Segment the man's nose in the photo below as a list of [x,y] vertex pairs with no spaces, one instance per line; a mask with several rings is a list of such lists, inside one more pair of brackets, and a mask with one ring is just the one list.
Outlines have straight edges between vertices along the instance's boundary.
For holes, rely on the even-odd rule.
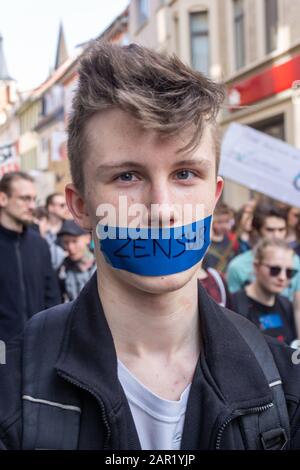
[[171,194],[166,181],[161,180],[153,184],[149,190],[148,199],[148,226],[153,225],[162,227],[163,226],[173,226],[178,220],[179,216],[174,199]]
[[287,281],[286,270],[285,268],[282,268],[278,276],[278,279],[282,281]]
[[36,207],[36,201],[35,199],[31,199],[29,205],[29,209],[34,210]]
[[279,230],[275,231],[275,238],[278,239],[283,239],[285,238],[285,234],[282,230]]

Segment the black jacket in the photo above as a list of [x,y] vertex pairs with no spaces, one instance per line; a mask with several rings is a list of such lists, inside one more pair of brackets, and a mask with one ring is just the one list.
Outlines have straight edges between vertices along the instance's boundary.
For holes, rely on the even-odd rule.
[[0,340],[7,341],[23,331],[25,323],[32,315],[40,311],[55,305],[60,302],[60,296],[57,278],[51,266],[49,249],[47,244],[36,231],[29,228],[20,233],[5,228],[0,225]]
[[[79,435],[75,446],[79,449],[101,449],[128,450],[139,449],[140,445],[127,401],[117,377],[117,359],[112,337],[98,297],[96,275],[94,275],[74,302],[55,307],[34,317],[30,322],[31,333],[35,328],[35,359],[27,355],[27,379],[32,382],[22,402],[22,363],[25,357],[21,347],[28,338],[28,332],[9,346],[7,353],[7,364],[0,366],[0,448],[7,449],[32,448],[43,448],[43,436],[48,434],[47,441],[58,438],[61,443],[67,439],[72,439],[72,426],[63,431],[54,425],[59,417],[60,405],[72,409],[80,403],[81,414],[70,411],[70,418],[79,420]],[[237,409],[249,413],[268,404],[272,399],[270,388],[251,351],[224,312],[206,293],[199,285],[199,308],[203,337],[203,345],[191,388],[186,414],[181,450],[210,449],[246,449]],[[300,366],[293,365],[291,358],[292,350],[269,337],[271,349],[282,378],[291,424],[291,448],[300,448]],[[27,416],[37,444],[22,443],[22,413],[30,401],[39,401]],[[47,426],[38,426],[37,422],[42,415]]]

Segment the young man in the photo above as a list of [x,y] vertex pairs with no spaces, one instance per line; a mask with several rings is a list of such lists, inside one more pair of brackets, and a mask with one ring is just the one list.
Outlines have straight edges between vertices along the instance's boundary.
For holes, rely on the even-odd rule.
[[[227,449],[300,447],[299,420],[300,368],[292,362],[292,349],[271,343],[272,355],[259,331],[249,322],[214,303],[197,283],[198,270],[209,241],[210,217],[222,190],[223,182],[217,174],[219,156],[215,118],[223,97],[222,88],[174,58],[165,57],[137,45],[122,47],[102,44],[97,41],[91,44],[81,63],[73,116],[70,122],[68,147],[73,181],[66,189],[68,205],[77,223],[94,234],[97,271],[75,301],[42,313],[29,326],[19,347],[8,348],[7,365],[1,368],[0,389],[0,441],[4,448],[42,449]],[[133,219],[140,213],[140,235],[135,236]],[[23,371],[20,385],[19,361],[20,349],[23,355]],[[262,366],[257,358],[258,351],[264,353],[265,360]],[[288,415],[280,381],[284,384],[289,413]],[[253,336],[257,339],[255,348],[250,344]]]
[[62,247],[57,236],[59,231],[60,231],[65,220],[69,218],[70,214],[66,203],[65,196],[58,192],[49,195],[46,200],[46,208],[48,215],[48,229],[45,238],[48,243],[50,248],[52,265],[55,271],[59,268],[65,256]]
[[272,240],[264,239],[258,243],[254,251],[254,264],[255,280],[243,289],[232,295],[232,309],[245,316],[259,327],[263,332],[289,344],[296,339],[296,334],[293,309],[292,303],[285,297],[280,294],[288,285],[291,280],[297,273],[293,266],[293,251],[285,241],[276,239]]
[[34,218],[34,210],[36,202],[36,190],[33,178],[22,171],[4,174],[0,182],[0,337],[1,341],[7,341],[22,332],[26,322],[32,315],[44,309],[60,303],[59,290],[57,280],[51,266],[50,254],[47,243],[42,239],[38,233],[30,228]]
[[64,249],[57,242],[57,235],[53,238],[49,231],[49,214],[47,210],[44,206],[41,206],[36,208],[34,212],[34,223],[32,227],[33,228],[39,231],[40,235],[48,242],[49,250],[50,248],[51,262],[54,270],[56,271],[63,262],[66,256]]
[[95,271],[95,261],[94,256],[89,249],[88,246],[91,240],[90,234],[84,230],[72,220],[66,220],[63,225],[62,228],[58,234],[58,237],[62,239],[62,245],[67,253],[68,254],[58,271],[58,275],[60,282],[61,292],[63,301],[71,301],[77,298],[80,292]]
[[57,235],[62,226],[64,220],[68,218],[68,210],[64,195],[60,193],[52,193],[47,197],[46,202],[46,208],[49,216],[48,218],[49,232],[54,235]]

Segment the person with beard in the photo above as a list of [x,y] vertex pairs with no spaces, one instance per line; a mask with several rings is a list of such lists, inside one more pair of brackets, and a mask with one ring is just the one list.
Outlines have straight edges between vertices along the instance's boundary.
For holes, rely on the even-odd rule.
[[47,242],[34,230],[29,226],[33,223],[34,210],[36,202],[36,190],[33,178],[24,172],[12,172],[4,175],[0,182],[0,312],[0,339],[5,342],[22,332],[26,322],[31,316],[39,311],[60,303],[60,296],[58,284],[55,274],[52,268],[50,254]]

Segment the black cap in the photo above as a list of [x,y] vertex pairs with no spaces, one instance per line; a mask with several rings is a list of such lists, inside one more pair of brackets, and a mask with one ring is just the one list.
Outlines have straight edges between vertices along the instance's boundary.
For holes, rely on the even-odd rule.
[[58,234],[58,236],[66,235],[79,236],[84,235],[88,233],[87,231],[83,229],[74,222],[74,220],[65,220],[63,223],[62,227]]

